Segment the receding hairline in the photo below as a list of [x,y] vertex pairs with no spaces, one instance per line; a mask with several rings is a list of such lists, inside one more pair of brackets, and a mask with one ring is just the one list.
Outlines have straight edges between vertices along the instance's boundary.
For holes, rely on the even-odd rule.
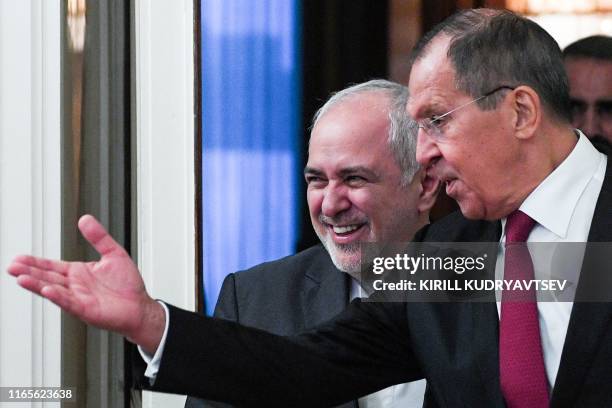
[[[353,103],[362,104],[368,106],[379,106],[384,108],[383,114],[388,114],[392,107],[393,100],[390,92],[380,89],[365,89],[358,92],[348,94],[328,105],[324,111],[323,111],[313,119],[312,130],[314,130],[314,128],[319,121],[340,109],[346,108],[346,105]],[[382,99],[374,101],[367,98],[370,96],[380,96]]]
[[[411,59],[412,65],[430,54],[441,35],[450,38],[446,52],[450,66],[455,74],[455,88],[475,98],[501,85],[513,87],[524,84],[535,90],[549,116],[562,123],[569,123],[570,112],[567,79],[557,42],[537,23],[511,11],[496,9],[469,9],[459,11],[432,29],[416,46]],[[476,104],[484,110],[495,108],[501,99],[500,94],[480,101]]]
[[336,106],[344,105],[344,102],[352,101],[354,97],[359,96],[367,101],[369,94],[373,96],[380,95],[380,113],[385,115],[387,120],[386,142],[391,150],[394,159],[402,171],[403,175],[402,183],[407,184],[411,182],[419,167],[415,157],[416,123],[407,115],[406,106],[409,94],[408,89],[405,85],[384,79],[374,79],[369,81],[353,85],[343,89],[332,95],[315,114],[310,128],[311,134],[320,119]]
[[447,25],[444,25],[445,20],[431,30],[433,34],[427,40],[427,35],[423,38],[425,42],[422,47],[415,49],[410,58],[410,66],[428,55],[431,51],[432,44],[446,37],[447,39],[447,44],[446,55],[454,69],[456,70],[450,54],[453,43],[460,40],[463,37],[471,32],[477,31],[481,29],[486,25],[490,23],[493,18],[506,14],[512,13],[506,10],[483,8],[476,9],[471,9],[472,12],[479,14],[485,17],[479,22],[473,25],[470,30],[459,33],[453,33]]
[[[369,89],[349,94],[327,106],[325,110],[315,117],[310,132],[308,144],[309,146],[316,129],[320,130],[319,125],[324,126],[324,122],[338,120],[338,114],[346,120],[350,120],[350,116],[354,114],[355,106],[360,106],[368,110],[366,114],[360,116],[367,117],[368,121],[372,122],[376,121],[380,122],[383,138],[388,148],[392,151],[390,143],[390,138],[391,124],[390,115],[393,108],[393,101],[392,97],[389,93],[379,89],[373,90]],[[384,118],[384,129],[381,125]],[[375,96],[376,100],[370,99]]]

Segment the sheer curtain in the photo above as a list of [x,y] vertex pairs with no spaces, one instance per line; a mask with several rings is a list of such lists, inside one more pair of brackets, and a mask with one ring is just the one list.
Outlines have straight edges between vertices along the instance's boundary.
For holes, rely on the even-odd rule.
[[299,21],[299,0],[203,0],[201,4],[202,90],[202,141],[203,265],[206,312],[212,313],[223,278],[229,273],[290,254],[294,251],[296,238],[297,194],[296,184],[300,179],[298,165],[300,144]]

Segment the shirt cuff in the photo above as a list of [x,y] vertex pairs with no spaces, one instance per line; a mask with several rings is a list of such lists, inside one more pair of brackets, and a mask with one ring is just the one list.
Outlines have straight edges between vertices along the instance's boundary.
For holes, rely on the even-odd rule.
[[146,352],[138,345],[138,350],[143,360],[147,363],[147,367],[144,374],[149,379],[150,385],[154,384],[159,368],[163,352],[168,331],[169,323],[169,310],[165,303],[158,300],[158,302],[163,308],[165,312],[165,326],[162,338],[161,337],[160,343],[154,355],[152,356]]

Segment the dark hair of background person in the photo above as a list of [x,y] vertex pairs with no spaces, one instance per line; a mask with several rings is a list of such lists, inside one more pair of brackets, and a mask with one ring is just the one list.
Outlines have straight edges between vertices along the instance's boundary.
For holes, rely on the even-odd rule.
[[570,57],[581,57],[608,61],[612,61],[612,37],[601,35],[594,35],[579,40],[570,44],[563,50],[562,54],[564,59]]

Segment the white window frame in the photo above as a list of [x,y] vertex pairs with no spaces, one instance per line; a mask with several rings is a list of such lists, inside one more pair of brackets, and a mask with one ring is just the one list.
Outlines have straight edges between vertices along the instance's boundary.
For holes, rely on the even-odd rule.
[[[0,227],[0,386],[61,386],[61,314],[59,309],[49,302],[18,287],[14,279],[6,274],[6,266],[16,254],[30,254],[58,259],[61,254],[60,79],[60,2],[31,0],[18,1],[0,0],[0,149]],[[58,402],[41,404],[45,407],[60,407]],[[28,403],[19,406],[34,406]]]
[[[194,135],[194,0],[167,0],[161,1],[135,0],[134,7],[135,40],[134,44],[136,159],[136,169],[137,257],[139,266],[148,290],[153,296],[189,310],[196,310],[195,208]],[[144,391],[142,407],[183,407],[185,397]]]

